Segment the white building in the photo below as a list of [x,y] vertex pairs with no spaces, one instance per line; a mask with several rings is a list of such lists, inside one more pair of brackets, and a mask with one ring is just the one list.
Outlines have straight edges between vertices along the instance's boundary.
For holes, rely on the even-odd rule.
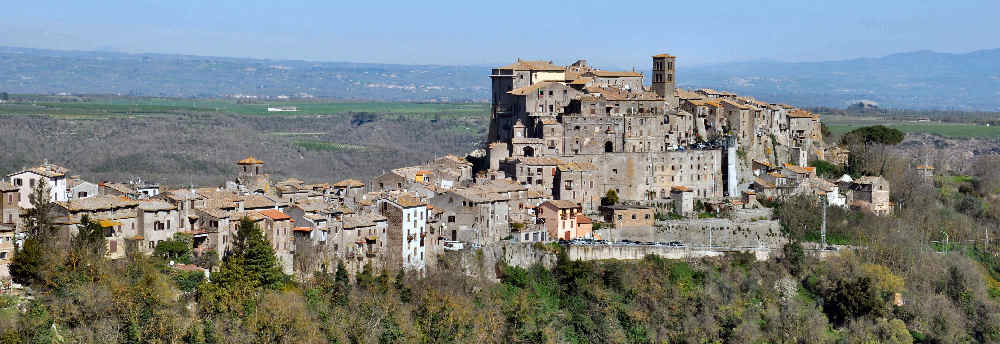
[[378,210],[388,219],[387,234],[387,262],[392,269],[400,265],[403,269],[423,272],[425,268],[425,254],[428,212],[426,203],[411,195],[401,193],[387,197],[377,200]]
[[19,189],[20,199],[19,206],[23,209],[31,209],[30,196],[34,188],[41,180],[45,180],[50,190],[50,200],[53,201],[63,202],[68,200],[68,190],[66,174],[68,169],[54,164],[44,163],[42,165],[7,175],[9,182]]

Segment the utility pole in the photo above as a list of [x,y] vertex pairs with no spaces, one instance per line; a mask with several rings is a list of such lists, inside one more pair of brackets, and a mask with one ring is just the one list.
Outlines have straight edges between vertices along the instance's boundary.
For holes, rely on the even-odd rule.
[[825,250],[827,246],[826,235],[826,225],[827,205],[825,200],[826,196],[820,198],[821,202],[822,210],[822,214],[821,237],[821,249]]

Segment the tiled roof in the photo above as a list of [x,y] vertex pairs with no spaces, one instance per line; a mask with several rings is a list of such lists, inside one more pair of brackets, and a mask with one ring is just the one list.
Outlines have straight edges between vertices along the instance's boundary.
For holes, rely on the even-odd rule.
[[270,209],[266,209],[264,210],[258,210],[257,212],[274,220],[281,220],[292,219],[288,215],[278,210]]
[[651,57],[656,58],[672,58],[676,57],[665,53],[661,53],[661,54],[654,55]]
[[47,164],[49,163],[37,166],[21,171],[9,174],[7,175],[9,176],[26,172],[30,172],[51,178],[59,177],[63,177],[69,171],[67,168],[53,164]]
[[341,188],[347,188],[364,187],[365,185],[364,183],[358,180],[352,179],[347,179],[339,181],[333,184],[334,187]]
[[551,200],[545,202],[559,209],[566,209],[577,208],[581,206],[577,203],[573,201],[567,200]]
[[524,70],[533,71],[565,71],[565,67],[559,66],[553,64],[549,61],[532,61],[522,60],[518,59],[515,63],[505,66],[499,67],[498,69]]
[[261,161],[257,159],[252,156],[248,156],[248,157],[238,161],[237,164],[242,165],[252,165],[263,164],[263,161]]
[[123,197],[112,195],[100,195],[96,196],[64,202],[57,202],[57,204],[72,212],[79,211],[85,211],[102,210],[118,208],[126,208],[135,207],[139,205],[138,201],[128,199]]
[[294,226],[293,231],[298,232],[310,232],[314,229],[310,227],[295,227]]
[[119,183],[103,183],[102,186],[114,190],[123,194],[135,194],[136,190],[125,184]]
[[684,192],[692,192],[692,190],[691,189],[684,186],[678,185],[674,185],[676,186],[672,186],[671,190],[673,191]]
[[195,193],[187,189],[179,189],[177,190],[172,190],[165,193],[165,196],[176,201],[193,200],[197,199],[201,199],[202,197]]
[[138,208],[145,211],[155,211],[172,210],[176,209],[176,207],[162,200],[155,199],[153,200],[145,200],[140,202]]
[[245,209],[249,209],[272,208],[277,206],[277,202],[263,195],[248,195],[243,198],[244,206]]
[[776,188],[777,187],[773,184],[767,182],[760,178],[755,178],[753,182],[765,188],[770,189]]
[[577,214],[576,220],[578,224],[592,224],[593,220],[586,216],[582,214]]

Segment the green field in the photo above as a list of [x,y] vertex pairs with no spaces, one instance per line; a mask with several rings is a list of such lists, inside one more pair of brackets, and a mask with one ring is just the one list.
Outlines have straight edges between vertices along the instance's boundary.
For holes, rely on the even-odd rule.
[[345,151],[359,151],[367,149],[367,147],[358,145],[345,144],[314,140],[294,140],[293,144],[303,149],[310,151],[338,152]]
[[925,122],[886,120],[870,117],[821,116],[822,120],[833,134],[842,134],[860,127],[876,125],[883,125],[900,130],[905,133],[923,133],[952,138],[1000,138],[1000,126],[989,126],[967,123]]
[[[264,103],[246,104],[229,99],[197,99],[101,96],[97,97],[77,97],[25,96],[23,100],[0,105],[0,115],[43,115],[71,119],[99,119],[124,116],[153,116],[192,113],[210,114],[214,113],[227,114],[274,116],[293,116],[328,115],[358,112],[385,114],[396,114],[431,119],[457,118],[478,115],[485,115],[489,110],[489,104],[404,103],[312,101],[276,101]],[[267,107],[280,107],[294,106],[299,111],[289,112],[269,112]]]

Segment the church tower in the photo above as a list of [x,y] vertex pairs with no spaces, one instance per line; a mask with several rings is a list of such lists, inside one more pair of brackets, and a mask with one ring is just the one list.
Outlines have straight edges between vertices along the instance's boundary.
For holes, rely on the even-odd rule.
[[677,108],[678,102],[675,87],[675,57],[668,54],[660,54],[652,56],[653,62],[653,79],[652,83],[654,92],[665,100],[669,104],[671,108]]

